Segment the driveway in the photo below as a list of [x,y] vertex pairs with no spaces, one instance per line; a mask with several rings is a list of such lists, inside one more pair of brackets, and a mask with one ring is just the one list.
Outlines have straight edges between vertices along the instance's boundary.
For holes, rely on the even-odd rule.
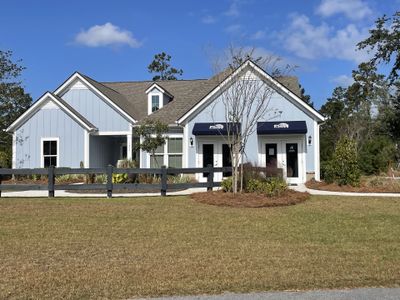
[[333,300],[396,300],[400,299],[400,288],[361,288],[357,289],[337,290],[320,290],[296,292],[265,292],[259,293],[237,294],[228,293],[220,295],[202,296],[167,297],[161,298],[153,298],[153,300],[209,300],[262,300],[316,300],[316,299]]

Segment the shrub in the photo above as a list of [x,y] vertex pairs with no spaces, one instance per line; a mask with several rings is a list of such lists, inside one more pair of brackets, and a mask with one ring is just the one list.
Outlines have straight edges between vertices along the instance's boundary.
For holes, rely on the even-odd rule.
[[231,177],[229,177],[225,179],[221,182],[221,187],[224,192],[233,192],[233,178]]
[[83,182],[85,180],[85,176],[84,175],[72,174],[66,174],[64,175],[56,176],[55,181],[55,182],[59,184],[66,183],[66,184],[71,183]]
[[[113,182],[116,183],[133,183],[137,181],[138,179],[138,174],[113,174]],[[118,161],[118,168],[137,168],[137,161],[125,159],[123,160]]]
[[128,174],[124,173],[120,173],[122,174],[113,174],[112,178],[112,182],[115,183],[119,184],[122,183],[126,183],[128,179]]
[[358,186],[360,182],[360,178],[361,174],[358,163],[358,159],[355,142],[351,140],[347,137],[342,137],[338,142],[335,148],[331,161],[324,164],[324,179],[328,182],[335,182],[339,185],[347,185]]
[[96,174],[95,179],[95,183],[99,184],[103,184],[107,183],[107,175],[105,174]]
[[167,182],[170,184],[188,183],[194,182],[193,181],[193,180],[190,176],[184,175],[169,175],[167,179]]
[[9,151],[0,151],[0,167],[3,168],[7,168],[11,167],[11,159],[12,161],[11,155]]
[[264,194],[271,197],[272,196],[280,196],[287,189],[287,185],[285,181],[280,177],[276,177],[272,178],[269,178],[264,180],[256,179],[250,179],[247,184],[247,192],[250,192]]
[[378,174],[382,172],[386,172],[391,164],[395,161],[396,150],[396,146],[390,138],[385,136],[375,136],[374,138],[366,141],[362,146],[359,153],[359,165],[362,172],[367,175]]

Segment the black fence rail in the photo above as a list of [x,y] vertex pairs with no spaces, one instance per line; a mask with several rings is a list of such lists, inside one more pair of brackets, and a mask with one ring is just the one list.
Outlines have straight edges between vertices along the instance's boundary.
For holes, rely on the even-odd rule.
[[[87,190],[106,191],[109,199],[113,194],[113,190],[160,190],[161,196],[166,196],[168,189],[183,189],[200,187],[204,187],[208,190],[221,186],[221,182],[214,181],[214,177],[215,173],[229,172],[233,169],[230,167],[214,167],[210,165],[208,167],[202,168],[168,168],[164,166],[160,168],[117,168],[110,166],[103,168],[59,168],[51,167],[47,168],[25,169],[10,169],[0,168],[0,198],[2,191],[17,191],[44,190],[48,190],[48,197],[55,197],[55,190]],[[56,176],[61,175],[66,175],[68,174],[84,175],[101,174],[105,174],[107,179],[106,184],[56,184]],[[113,174],[148,174],[160,177],[160,183],[113,183]],[[24,176],[41,175],[47,175],[47,184],[2,184],[3,176],[10,176],[20,175]],[[168,175],[191,174],[197,173],[202,173],[207,175],[207,182],[178,183],[167,183]]]

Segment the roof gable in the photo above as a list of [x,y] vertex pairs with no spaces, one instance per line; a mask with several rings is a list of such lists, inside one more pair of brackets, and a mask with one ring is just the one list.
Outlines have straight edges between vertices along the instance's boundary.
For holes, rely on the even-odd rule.
[[12,132],[16,129],[23,125],[27,120],[39,110],[46,105],[47,105],[49,100],[51,101],[61,109],[85,129],[89,131],[93,131],[97,130],[97,128],[66,102],[64,100],[50,92],[47,92],[42,96],[26,111],[5,130],[8,132]]

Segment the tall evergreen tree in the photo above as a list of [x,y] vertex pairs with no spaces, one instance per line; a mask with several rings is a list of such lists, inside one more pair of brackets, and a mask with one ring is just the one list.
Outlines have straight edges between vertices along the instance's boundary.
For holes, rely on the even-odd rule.
[[4,167],[11,165],[11,149],[12,139],[10,135],[4,131],[7,127],[21,115],[30,105],[32,101],[30,95],[25,92],[20,79],[21,74],[25,68],[20,65],[20,61],[14,62],[12,58],[12,51],[4,51],[0,50],[0,164]]
[[181,69],[177,69],[173,67],[170,64],[171,58],[172,57],[164,52],[154,55],[154,59],[148,67],[148,69],[149,73],[153,73],[157,74],[153,77],[152,81],[163,80],[177,80],[177,76],[181,76],[183,74],[183,70]]

